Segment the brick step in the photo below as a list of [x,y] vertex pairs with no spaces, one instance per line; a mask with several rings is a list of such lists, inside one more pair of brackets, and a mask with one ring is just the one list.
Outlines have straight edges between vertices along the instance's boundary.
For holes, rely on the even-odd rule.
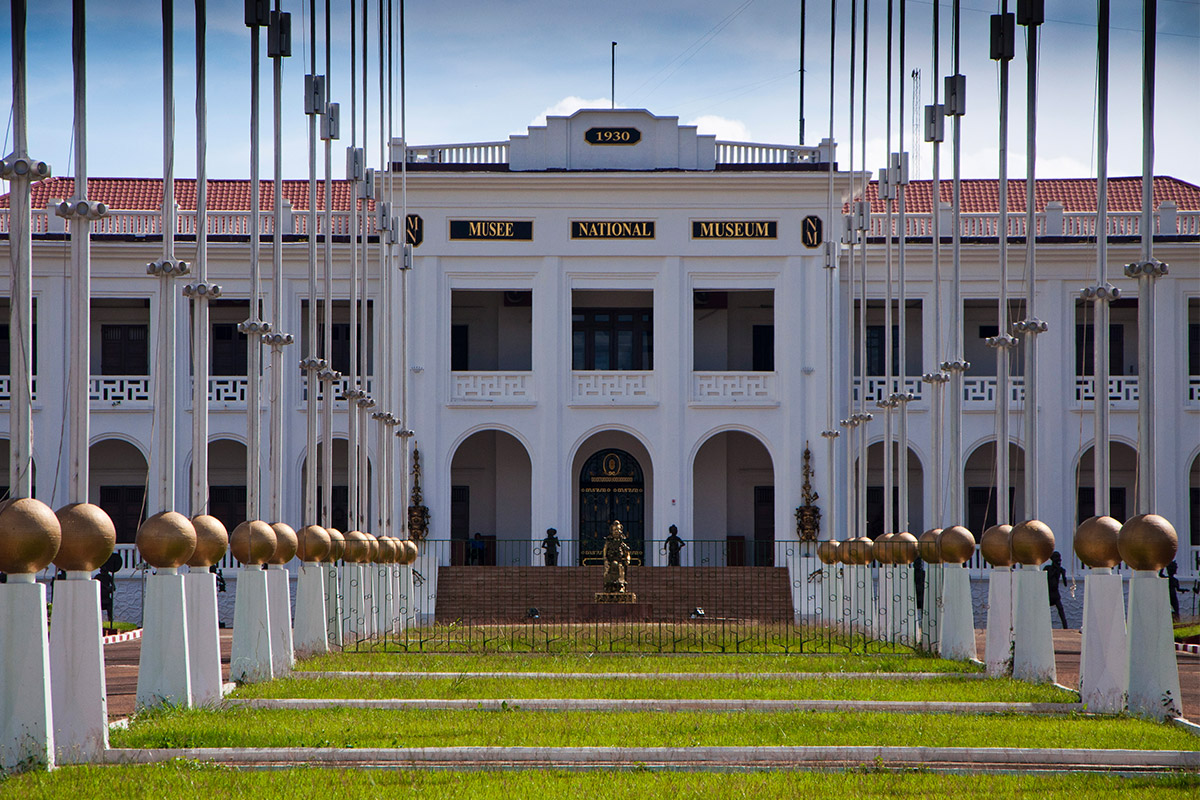
[[[436,613],[437,622],[526,622],[530,609],[537,608],[540,622],[568,622],[594,618],[594,595],[603,588],[603,567],[469,566],[443,566],[439,568]],[[628,589],[636,594],[646,620],[663,622],[686,620],[697,607],[704,609],[706,619],[730,618],[763,621],[791,620],[793,612],[787,568],[781,567],[751,566],[747,567],[630,567],[627,573]]]

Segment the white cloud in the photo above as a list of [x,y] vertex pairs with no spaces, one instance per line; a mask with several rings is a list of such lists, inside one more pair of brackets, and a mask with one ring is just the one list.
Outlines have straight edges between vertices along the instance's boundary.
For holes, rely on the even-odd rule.
[[729,119],[716,115],[703,115],[685,123],[697,127],[700,134],[715,134],[718,139],[725,141],[751,141],[751,135],[745,124],[738,120]]
[[[568,116],[581,109],[611,108],[612,103],[609,98],[591,99],[586,99],[575,96],[567,96],[544,110],[529,123],[532,126],[545,126],[548,116]],[[516,133],[523,134],[527,131],[520,131]]]

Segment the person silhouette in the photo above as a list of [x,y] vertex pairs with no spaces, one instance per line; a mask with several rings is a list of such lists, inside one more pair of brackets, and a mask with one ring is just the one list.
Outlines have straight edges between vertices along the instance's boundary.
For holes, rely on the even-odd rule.
[[1067,586],[1066,571],[1061,564],[1061,555],[1058,551],[1054,551],[1051,556],[1051,561],[1046,570],[1048,585],[1049,605],[1057,609],[1063,629],[1068,627],[1064,608],[1059,589],[1060,585]]
[[543,550],[545,566],[557,566],[560,542],[557,536],[557,532],[555,528],[548,528],[546,537],[541,542]]

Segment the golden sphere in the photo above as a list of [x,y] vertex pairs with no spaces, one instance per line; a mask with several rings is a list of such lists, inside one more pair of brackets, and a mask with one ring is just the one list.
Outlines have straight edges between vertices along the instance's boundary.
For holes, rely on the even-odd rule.
[[1011,547],[1011,541],[1012,525],[1002,524],[1004,525],[995,525],[985,530],[980,539],[980,548],[983,559],[990,565],[994,567],[1008,567],[1014,564]]
[[970,560],[974,553],[976,543],[973,534],[964,526],[957,525],[944,529],[938,536],[938,548],[940,557],[944,563],[962,564]]
[[331,547],[329,561],[334,562],[340,559],[344,558],[345,548],[345,538],[341,531],[335,528],[325,528],[330,537]]
[[918,539],[909,532],[902,532],[895,534],[890,544],[892,563],[896,564],[905,565],[913,563],[918,555]]
[[136,535],[136,545],[144,561],[155,568],[176,568],[186,563],[196,549],[197,541],[197,533],[190,519],[180,513],[172,511],[165,511],[153,515],[142,524]]
[[61,541],[59,549],[54,558],[54,564],[61,570],[90,572],[99,568],[113,552],[116,541],[115,525],[107,513],[98,506],[88,503],[73,503],[64,506],[55,512],[61,527]]
[[345,544],[344,557],[345,561],[355,563],[365,563],[370,560],[371,552],[371,544],[365,533],[355,530],[345,533]]
[[942,532],[942,529],[936,528],[925,531],[918,539],[918,553],[920,557],[924,562],[929,564],[940,563],[941,559],[940,556],[938,535]]
[[873,552],[877,561],[881,564],[889,564],[893,563],[892,558],[895,534],[891,533],[884,533],[877,538],[874,543]]
[[1013,527],[1011,534],[1011,550],[1013,558],[1017,563],[1036,566],[1048,561],[1055,549],[1055,537],[1049,526],[1038,520],[1028,520]]
[[1118,542],[1119,534],[1122,528],[1121,523],[1109,516],[1093,516],[1082,522],[1077,529],[1073,541],[1073,549],[1082,562],[1089,567],[1098,568],[1113,568],[1122,560]]
[[270,525],[276,536],[276,545],[273,553],[266,563],[273,565],[285,565],[295,557],[298,547],[298,538],[294,529],[285,523],[279,522]]
[[241,522],[233,532],[230,538],[231,549],[235,558],[242,564],[251,565],[260,565],[268,561],[276,550],[276,534],[272,526],[261,520]]
[[62,535],[59,519],[48,506],[32,498],[20,498],[0,501],[0,571],[11,574],[36,573],[45,568],[55,557],[60,547]]
[[865,565],[871,563],[873,556],[873,541],[866,537],[859,537],[846,543],[848,547],[847,559],[847,563],[858,565]]
[[837,563],[839,559],[839,553],[840,543],[836,540],[823,540],[818,544],[817,551],[818,557],[823,563],[828,565]]
[[301,561],[308,562],[320,562],[328,560],[332,551],[332,540],[328,531],[323,527],[316,525],[307,525],[297,532],[298,545],[297,554]]
[[1178,536],[1171,523],[1163,517],[1155,514],[1143,514],[1129,519],[1120,530],[1118,541],[1119,550],[1122,560],[1135,570],[1158,570],[1164,568],[1174,559],[1178,549]]
[[386,550],[383,560],[384,563],[393,564],[398,563],[399,554],[401,549],[399,540],[390,536],[380,537],[381,548]]
[[380,546],[377,537],[364,530],[363,534],[366,538],[369,548],[369,552],[367,557],[364,561],[364,563],[372,563],[376,561],[379,554]]
[[210,515],[197,515],[191,519],[197,535],[197,544],[194,552],[187,562],[190,567],[201,568],[206,568],[218,563],[229,549],[229,535],[223,523],[215,517]]
[[418,545],[414,540],[401,540],[399,543],[401,550],[398,556],[398,562],[402,565],[410,565],[415,562],[419,554]]

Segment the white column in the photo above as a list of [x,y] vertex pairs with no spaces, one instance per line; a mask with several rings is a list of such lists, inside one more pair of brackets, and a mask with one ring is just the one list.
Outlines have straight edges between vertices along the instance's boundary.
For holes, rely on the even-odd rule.
[[1012,666],[1013,626],[1013,570],[1008,567],[988,569],[988,591],[987,622],[985,648],[985,661],[989,675],[996,677],[1010,674]]
[[258,565],[246,564],[240,569],[237,582],[230,676],[233,681],[248,683],[269,680],[272,676],[272,668],[267,581],[267,573]]
[[0,584],[0,768],[5,770],[30,762],[53,767],[55,763],[55,741],[52,718],[51,675],[48,642],[48,629],[45,612],[46,594],[44,585],[35,582],[33,574],[10,574],[6,584]]
[[326,565],[314,562],[301,562],[297,579],[297,589],[296,610],[294,624],[294,646],[296,654],[303,657],[327,653],[329,648],[327,633],[328,615],[326,601]]
[[346,597],[346,615],[344,621],[344,641],[353,642],[366,637],[366,601],[364,584],[365,576],[364,564],[358,563],[346,563],[343,579],[343,584]]
[[1015,609],[1013,658],[1013,678],[1035,683],[1050,683],[1056,681],[1056,668],[1054,656],[1047,582],[1044,573],[1035,567],[1025,565],[1014,571],[1013,590],[1016,596]]
[[946,563],[942,567],[941,615],[939,648],[942,658],[953,660],[975,660],[977,656],[974,627],[972,600],[969,573],[962,564]]
[[850,598],[850,624],[870,636],[875,635],[875,616],[874,583],[869,565],[855,565],[845,565],[846,590]]
[[922,645],[926,650],[936,651],[940,650],[942,593],[943,578],[942,565],[938,563],[928,563],[925,569],[925,578],[923,598],[923,616],[921,624]]
[[324,575],[324,597],[326,618],[326,639],[329,644],[336,647],[341,647],[342,640],[341,612],[342,608],[341,587],[339,568],[334,560],[323,565]]
[[148,708],[163,704],[169,704],[179,707],[191,707],[192,701],[188,639],[186,623],[187,616],[183,577],[176,568],[158,568],[157,573],[147,576],[144,601],[143,631],[138,674],[136,704],[138,709]]
[[56,581],[49,649],[56,759],[58,763],[83,763],[95,760],[108,746],[108,728],[99,586],[86,571],[69,571],[66,580]]
[[269,565],[265,571],[267,576],[267,595],[269,611],[269,626],[271,642],[271,671],[274,678],[286,675],[294,667],[294,654],[291,619],[290,576],[284,565]]
[[900,564],[888,568],[893,571],[891,603],[889,641],[914,647],[919,641],[919,633],[917,616],[915,588],[912,565]]
[[1128,709],[1131,714],[1160,719],[1180,716],[1182,707],[1178,669],[1174,647],[1167,579],[1158,577],[1154,571],[1135,571],[1129,589],[1128,664]]
[[1125,707],[1125,693],[1129,678],[1128,649],[1125,615],[1123,579],[1108,568],[1090,568],[1084,580],[1084,602],[1079,687],[1081,699],[1089,711],[1103,713],[1120,713]]
[[216,575],[203,568],[194,568],[183,577],[186,604],[192,704],[198,706],[215,704],[221,700],[223,683],[221,669],[216,584]]

